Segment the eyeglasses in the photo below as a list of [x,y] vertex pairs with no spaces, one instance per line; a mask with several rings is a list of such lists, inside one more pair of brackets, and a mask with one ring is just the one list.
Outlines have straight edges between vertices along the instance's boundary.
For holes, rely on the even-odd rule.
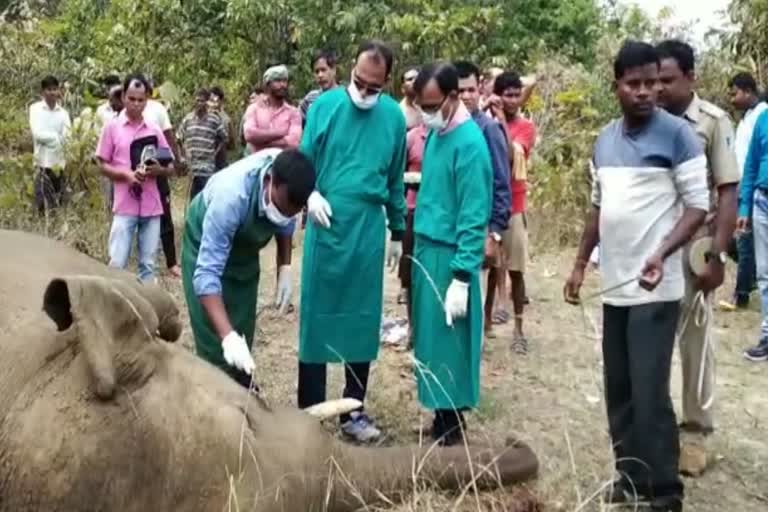
[[363,80],[358,77],[353,70],[352,76],[352,80],[355,86],[360,92],[364,92],[368,95],[374,95],[379,94],[383,90],[383,86],[375,84],[369,84]]
[[437,111],[442,108],[448,97],[449,96],[444,96],[440,103],[436,105],[426,105],[420,104],[418,105],[421,111],[425,113],[433,113]]

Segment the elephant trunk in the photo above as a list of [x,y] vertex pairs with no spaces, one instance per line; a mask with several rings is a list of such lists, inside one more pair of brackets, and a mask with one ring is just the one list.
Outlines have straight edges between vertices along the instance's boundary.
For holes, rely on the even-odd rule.
[[478,488],[484,489],[508,485],[525,481],[536,476],[538,469],[538,460],[533,451],[526,444],[510,441],[506,446],[496,449],[488,447],[466,446],[462,445],[446,448],[427,446],[422,447],[366,448],[344,445],[339,445],[335,451],[337,455],[330,473],[333,505],[329,510],[342,511],[359,509],[363,504],[368,505],[385,500],[397,500],[404,494],[425,486],[431,486],[443,489],[462,489],[474,481]]

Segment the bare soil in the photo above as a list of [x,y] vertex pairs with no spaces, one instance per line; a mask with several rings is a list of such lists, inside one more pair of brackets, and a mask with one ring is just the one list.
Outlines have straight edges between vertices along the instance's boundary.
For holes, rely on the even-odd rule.
[[[540,478],[529,487],[549,511],[605,511],[598,493],[613,477],[612,457],[602,396],[601,357],[599,342],[600,304],[597,298],[581,308],[567,305],[561,300],[561,289],[574,256],[572,251],[534,253],[526,281],[531,303],[525,311],[525,329],[531,346],[524,357],[511,352],[511,324],[496,327],[497,338],[486,340],[482,370],[482,396],[479,408],[467,417],[472,438],[486,437],[500,441],[512,434],[533,445],[541,460]],[[715,462],[700,478],[686,478],[686,509],[701,512],[745,512],[768,510],[768,494],[764,478],[768,468],[768,443],[764,440],[768,427],[768,364],[750,363],[743,358],[742,350],[755,342],[760,320],[758,297],[748,311],[732,313],[716,311],[717,369],[716,433],[705,441],[708,452]],[[274,244],[270,244],[261,254],[262,272],[259,294],[257,344],[254,350],[258,383],[270,402],[296,404],[299,285],[303,231],[298,230],[293,255],[295,311],[282,316],[271,306],[276,282]],[[417,404],[411,352],[382,345],[379,359],[372,368],[367,409],[385,433],[383,444],[418,442],[418,425],[428,425],[431,416]],[[515,511],[519,503],[513,490],[458,496],[417,489],[407,502],[384,509],[401,511],[452,510]],[[385,316],[405,317],[404,306],[396,305],[399,285],[396,275],[385,270]],[[328,398],[339,397],[343,388],[342,367],[333,364],[329,371]],[[681,376],[677,352],[674,361],[672,392],[679,411]],[[180,281],[164,275],[164,282],[183,304]],[[584,296],[599,289],[599,274],[588,275]],[[732,287],[732,264],[727,281],[716,299],[725,298]],[[185,330],[182,342],[192,349],[191,331]],[[339,286],[360,285],[350,281]]]

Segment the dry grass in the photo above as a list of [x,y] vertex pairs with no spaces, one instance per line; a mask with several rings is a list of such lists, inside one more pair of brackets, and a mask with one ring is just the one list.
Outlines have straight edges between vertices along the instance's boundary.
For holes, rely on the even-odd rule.
[[[471,438],[490,438],[500,442],[511,434],[531,444],[541,460],[540,478],[529,487],[549,511],[603,511],[598,492],[613,478],[613,466],[602,395],[601,358],[596,332],[600,324],[598,302],[589,303],[583,310],[563,304],[560,291],[573,257],[572,251],[535,253],[526,282],[532,303],[526,311],[526,331],[531,345],[527,356],[515,355],[509,348],[511,328],[497,328],[497,338],[486,341],[482,370],[482,397],[479,409],[467,417]],[[754,342],[760,319],[756,299],[751,311],[740,313],[716,313],[718,371],[717,432],[707,443],[717,462],[701,479],[686,479],[687,509],[699,512],[756,511],[768,508],[765,474],[768,469],[768,443],[764,440],[768,425],[768,394],[765,390],[768,365],[745,362],[740,352]],[[298,232],[293,256],[296,312],[281,317],[270,307],[276,281],[273,243],[262,254],[257,343],[255,348],[256,378],[268,402],[296,404],[298,304],[302,230]],[[418,442],[417,426],[431,421],[418,404],[410,354],[383,347],[371,373],[367,408],[386,434],[381,444]],[[475,496],[473,492],[446,494],[417,487],[402,504],[373,509],[392,511],[515,511],[523,489],[500,490]],[[400,287],[394,274],[385,273],[385,315],[404,316],[404,309],[395,302]],[[339,397],[343,386],[343,371],[337,364],[329,370],[328,398]],[[673,395],[679,407],[680,369],[676,352],[673,374]],[[180,281],[163,276],[162,280],[183,305]],[[596,290],[599,282],[596,275],[588,276],[587,292]],[[182,226],[183,205],[177,202],[176,225]],[[722,299],[732,287],[732,275],[717,297]],[[191,332],[187,328],[181,342],[192,348]],[[95,229],[95,236],[103,236],[109,228],[107,224]]]
[[[600,327],[600,310],[598,302],[589,303],[583,310],[562,304],[560,291],[573,257],[572,251],[552,253],[535,254],[526,282],[532,302],[526,312],[526,330],[531,344],[528,356],[517,356],[509,348],[511,329],[497,327],[497,338],[486,341],[482,370],[482,399],[478,410],[468,416],[471,437],[501,440],[512,434],[531,444],[541,459],[541,476],[530,488],[545,505],[545,511],[603,511],[599,492],[613,477],[613,465],[602,396],[601,357],[595,329]],[[740,352],[754,340],[759,320],[757,305],[745,313],[716,313],[718,349],[718,430],[707,446],[717,459],[715,466],[699,479],[685,479],[688,509],[699,512],[756,511],[765,508],[768,496],[762,485],[768,465],[768,444],[763,439],[768,420],[768,396],[764,390],[767,366],[745,362]],[[293,256],[296,312],[281,317],[269,307],[276,282],[273,244],[269,245],[262,255],[257,344],[255,351],[258,382],[269,401],[295,405],[296,399],[299,282],[302,232],[298,232]],[[386,434],[381,444],[419,442],[417,428],[430,422],[429,414],[418,405],[410,353],[383,347],[371,373],[367,407]],[[471,491],[459,496],[416,488],[404,503],[379,510],[404,511],[515,511],[518,489],[481,493],[477,501]],[[385,315],[404,316],[404,309],[395,302],[400,287],[394,274],[385,273]],[[329,372],[328,398],[339,397],[343,386],[342,367],[333,364]],[[678,406],[681,386],[679,362],[675,353],[673,395]],[[588,276],[587,292],[598,290],[598,275]],[[177,281],[166,281],[182,302]],[[720,298],[733,287],[731,277],[721,291]],[[190,332],[184,333],[184,342],[191,347]]]

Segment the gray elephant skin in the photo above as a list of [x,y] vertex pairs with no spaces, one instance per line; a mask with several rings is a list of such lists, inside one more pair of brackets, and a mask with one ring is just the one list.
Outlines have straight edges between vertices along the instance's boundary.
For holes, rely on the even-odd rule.
[[529,446],[514,440],[491,445],[438,448],[427,446],[361,447],[341,442],[326,431],[319,420],[296,408],[272,407],[175,342],[182,333],[179,310],[171,295],[156,285],[140,285],[130,273],[111,268],[56,241],[28,233],[0,230],[0,499],[0,511],[134,512],[159,511],[350,511],[383,501],[403,499],[416,483],[447,489],[462,489],[473,480],[479,488],[505,486],[535,478],[539,461]]

